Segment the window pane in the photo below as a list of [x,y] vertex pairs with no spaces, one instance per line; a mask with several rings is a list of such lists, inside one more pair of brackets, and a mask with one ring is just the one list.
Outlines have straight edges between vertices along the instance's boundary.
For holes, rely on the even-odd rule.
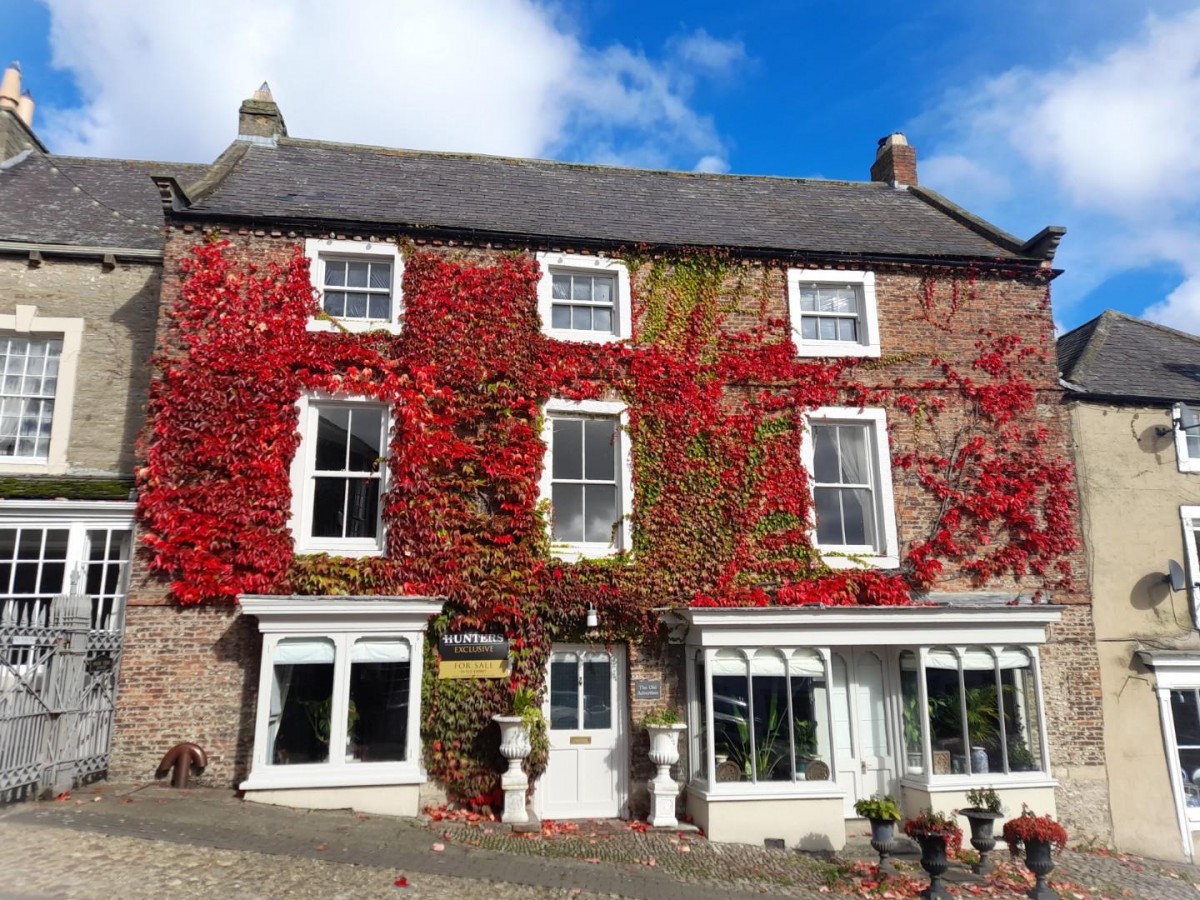
[[584,276],[573,276],[572,281],[572,300],[592,301],[592,282],[590,277]]
[[553,455],[552,475],[553,479],[581,479],[583,475],[583,421],[579,419],[556,418],[553,421]]
[[600,277],[596,277],[593,286],[593,298],[595,302],[611,304],[615,293],[615,280],[611,278]]
[[582,306],[572,307],[572,327],[576,330],[592,330],[592,311],[590,307]]
[[584,486],[585,498],[584,510],[585,516],[584,540],[588,542],[611,543],[614,536],[614,527],[617,520],[616,499],[616,487],[612,485],[597,485],[591,484]]
[[611,727],[612,714],[611,685],[611,660],[605,659],[586,659],[582,665],[583,673],[584,729],[607,729]]
[[838,462],[837,427],[829,425],[815,424],[811,428],[814,447],[814,468],[813,477],[816,482],[824,484],[836,484],[841,482],[841,474]]
[[274,664],[268,722],[268,764],[278,765],[328,762],[329,758],[334,667],[332,642],[320,639],[282,640],[277,650],[277,657],[288,661]]
[[597,331],[613,332],[612,317],[612,312],[607,309],[598,309],[593,310],[593,329]]
[[570,306],[558,305],[557,304],[552,307],[552,327],[558,329],[570,329],[572,320],[571,311]]
[[699,727],[689,728],[691,738],[691,750],[689,757],[693,776],[705,779],[709,771],[707,742],[708,724],[707,700],[708,688],[704,662],[704,650],[696,650],[693,671],[696,690],[696,713],[693,717],[693,722]]
[[346,286],[346,261],[326,261],[325,266],[325,286]]
[[368,295],[363,293],[348,293],[346,296],[346,307],[345,316],[348,318],[366,318],[367,310],[367,303]]
[[963,774],[967,773],[965,749],[963,740],[962,697],[957,669],[946,669],[926,666],[926,678],[934,774]]
[[1177,745],[1189,745],[1200,746],[1200,710],[1197,706],[1197,691],[1191,690],[1171,692],[1172,705],[1171,707]]
[[839,319],[839,340],[846,341],[857,341],[857,320],[849,318]]
[[750,757],[749,684],[746,661],[740,652],[720,649],[715,656],[712,677],[713,695],[715,775],[717,781],[749,780],[752,770]]
[[357,408],[350,410],[351,440],[350,438],[348,471],[372,472],[377,470],[379,461],[382,455],[381,436],[383,421],[383,409],[366,407],[361,409]]
[[868,484],[872,481],[869,476],[867,444],[868,428],[860,425],[838,425],[837,430],[838,434],[839,456],[841,462],[842,482],[850,484]]
[[816,288],[803,288],[799,292],[799,298],[800,310],[808,312],[812,312],[816,310],[817,294]]
[[350,417],[350,409],[343,407],[323,407],[318,409],[318,423],[315,456],[315,468],[319,471],[345,471],[347,457],[347,448]]
[[328,315],[336,317],[341,317],[345,315],[346,303],[346,294],[343,292],[338,292],[326,291],[324,295],[324,302],[323,306],[324,310]]
[[1005,648],[1003,655],[1007,657],[1014,653],[1024,655],[1027,663],[1021,667],[1006,668],[1007,663],[1002,660],[1001,681],[1004,703],[1006,751],[1010,771],[1045,771],[1045,763],[1041,752],[1042,740],[1039,728],[1036,683],[1031,659],[1025,651],[1015,648]]
[[817,540],[819,544],[829,546],[846,545],[842,522],[840,490],[832,488],[815,488],[814,493],[815,514],[817,527]]
[[571,281],[569,276],[558,274],[552,275],[552,299],[559,300],[563,300],[570,299],[571,293]]
[[347,263],[347,286],[351,287],[366,288],[368,285],[368,263],[355,261],[351,261]]
[[584,540],[583,508],[583,486],[579,484],[560,484],[553,484],[552,493],[553,519],[552,540],[564,542],[580,542]]
[[903,728],[902,732],[905,755],[905,771],[910,774],[920,774],[924,772],[922,741],[922,731],[923,717],[921,713],[916,655],[911,651],[903,651],[900,656],[900,684],[901,688]]
[[[759,781],[792,781],[794,766],[791,755],[790,738],[791,719],[788,706],[788,680],[785,675],[769,676],[755,674],[752,680],[754,703],[754,746],[751,756],[752,768],[755,779]],[[771,652],[771,657],[778,658],[778,654]],[[783,670],[782,659],[778,666]]]
[[350,675],[350,696],[347,714],[347,760],[368,762],[401,761],[407,759],[409,711],[410,675],[409,647],[405,640],[393,638],[364,638],[356,641],[353,648]]
[[804,340],[818,340],[817,320],[811,317],[803,317],[801,323],[801,335]]
[[379,480],[375,478],[347,479],[346,538],[373,538],[377,536],[378,518]]
[[390,296],[378,294],[374,294],[369,296],[368,305],[368,317],[374,320],[388,320],[391,318],[390,307]]
[[315,478],[312,514],[312,537],[344,537],[343,527],[346,493],[346,478]]
[[873,545],[873,510],[870,491],[863,489],[841,490],[842,523],[844,531],[844,542],[848,545]]
[[390,291],[392,282],[392,268],[390,263],[382,263],[376,262],[371,264],[370,268],[369,287],[376,289],[386,289]]
[[837,320],[830,318],[821,318],[819,321],[819,338],[822,340],[837,340]]
[[611,419],[590,419],[584,421],[584,457],[585,463],[584,478],[588,480],[616,481],[616,437],[617,423]]
[[991,772],[1002,772],[1004,763],[1000,737],[1000,713],[994,668],[974,669],[964,672],[965,695],[967,710],[967,726],[970,754],[968,758],[971,774],[987,774]]
[[[796,650],[790,660],[793,737],[796,755],[795,769],[798,780],[829,780],[833,768],[830,751],[831,741],[829,730],[828,697],[823,661],[817,652],[809,650]],[[813,765],[817,761],[824,765]]]
[[551,661],[550,672],[550,695],[551,705],[550,728],[554,730],[570,730],[579,728],[578,704],[579,699],[577,661],[574,654],[555,654]]
[[43,542],[46,533],[41,529],[33,528],[22,529],[18,546],[17,559],[36,560],[41,558]]

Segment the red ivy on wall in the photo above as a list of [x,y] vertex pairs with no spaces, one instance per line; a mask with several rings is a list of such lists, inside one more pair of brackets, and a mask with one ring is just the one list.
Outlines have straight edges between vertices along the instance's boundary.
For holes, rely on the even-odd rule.
[[[516,684],[540,686],[551,642],[579,636],[584,610],[595,604],[609,640],[653,632],[653,608],[665,605],[907,604],[951,563],[979,582],[1032,573],[1055,585],[1068,575],[1062,556],[1074,549],[1073,498],[1068,465],[1043,451],[1030,372],[1038,358],[1014,336],[983,336],[968,372],[934,359],[928,380],[879,387],[862,382],[853,361],[798,360],[784,326],[752,301],[756,324],[737,332],[726,324],[730,284],[746,276],[738,263],[706,251],[650,261],[627,255],[641,312],[632,344],[567,344],[543,336],[536,306],[537,266],[529,256],[505,255],[484,266],[415,251],[405,257],[403,334],[308,333],[305,323],[316,310],[306,261],[298,250],[288,265],[240,269],[229,260],[224,241],[196,246],[158,353],[139,481],[141,521],[153,568],[167,573],[180,603],[229,600],[243,592],[427,594],[448,597],[455,627],[509,633],[515,664],[513,684],[432,682],[426,704],[427,761],[436,778],[465,796],[490,791],[494,777],[471,743]],[[899,571],[829,570],[810,544],[811,490],[799,456],[803,414],[817,406],[883,404],[920,422],[919,442],[895,459],[940,506],[928,537],[916,536]],[[391,404],[395,425],[388,458],[390,488],[383,502],[388,558],[295,557],[288,523],[291,507],[290,464],[298,448],[296,401],[305,391],[365,395]],[[608,561],[565,564],[550,559],[538,488],[542,465],[541,410],[548,398],[591,399],[609,396],[628,402],[634,458],[634,554]]]

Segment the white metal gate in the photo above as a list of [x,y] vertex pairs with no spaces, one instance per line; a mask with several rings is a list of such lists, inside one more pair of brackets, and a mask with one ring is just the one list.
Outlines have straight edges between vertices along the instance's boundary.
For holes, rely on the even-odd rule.
[[97,777],[106,772],[114,720],[117,675],[122,643],[121,630],[93,630],[93,598],[83,593],[55,596],[47,606],[5,602],[0,619],[0,802],[23,799],[46,790],[57,792]]

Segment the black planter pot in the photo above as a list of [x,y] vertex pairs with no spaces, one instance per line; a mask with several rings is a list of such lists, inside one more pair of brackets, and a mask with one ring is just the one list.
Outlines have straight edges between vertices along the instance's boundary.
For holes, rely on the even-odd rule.
[[980,855],[979,862],[972,867],[972,871],[977,874],[986,874],[992,870],[993,864],[988,855],[995,847],[994,824],[996,820],[1001,819],[1003,814],[977,808],[960,809],[958,813],[969,821],[971,831],[970,842],[972,846]]
[[870,822],[872,834],[870,843],[872,848],[879,854],[879,868],[883,871],[894,871],[888,858],[895,845],[894,836],[895,821],[890,819],[878,819],[870,818]]
[[915,836],[921,847],[922,855],[920,862],[922,867],[931,877],[930,885],[919,895],[927,900],[952,900],[952,896],[942,884],[941,877],[948,868],[946,837],[940,834],[919,834]]
[[1046,879],[1055,866],[1052,855],[1052,845],[1050,841],[1032,840],[1024,841],[1026,867],[1035,875],[1036,883],[1026,894],[1033,900],[1059,900],[1059,894],[1048,886]]

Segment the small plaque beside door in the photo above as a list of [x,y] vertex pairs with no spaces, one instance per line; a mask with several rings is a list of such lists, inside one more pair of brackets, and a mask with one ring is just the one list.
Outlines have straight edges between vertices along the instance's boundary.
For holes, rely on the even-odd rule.
[[592,744],[592,737],[589,735],[574,735],[570,737],[569,742],[572,745],[588,745]]

